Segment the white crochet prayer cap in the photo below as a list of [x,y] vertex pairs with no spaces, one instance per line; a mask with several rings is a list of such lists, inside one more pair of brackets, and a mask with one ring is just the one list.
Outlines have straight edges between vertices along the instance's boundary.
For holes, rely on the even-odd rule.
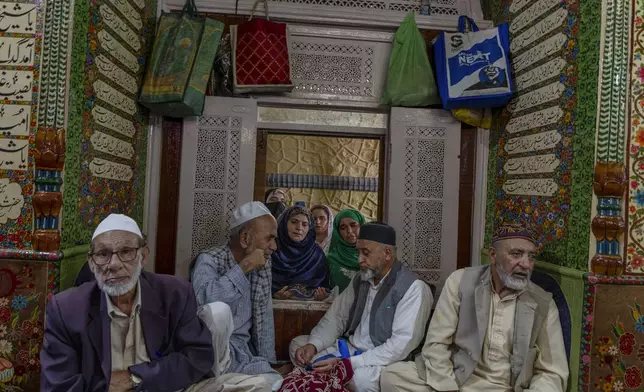
[[125,215],[121,214],[111,214],[101,222],[97,227],[94,232],[92,239],[93,240],[98,236],[106,232],[117,230],[133,233],[143,238],[142,234],[139,228],[137,223],[131,218]]
[[233,211],[231,216],[230,227],[233,228],[237,227],[241,225],[259,217],[267,215],[271,215],[271,213],[268,209],[263,203],[257,201],[253,201],[242,205]]

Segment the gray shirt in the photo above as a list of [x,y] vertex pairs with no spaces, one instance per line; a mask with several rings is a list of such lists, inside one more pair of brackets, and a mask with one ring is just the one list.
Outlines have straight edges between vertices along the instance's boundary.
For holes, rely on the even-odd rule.
[[[264,269],[253,271],[246,276],[234,258],[229,246],[214,247],[203,252],[197,257],[191,272],[191,280],[199,306],[214,302],[224,302],[230,307],[233,315],[234,329],[230,342],[231,365],[226,372],[230,373],[257,374],[273,372],[268,361],[275,361],[274,327],[270,285],[270,263]],[[266,283],[266,268],[268,272],[268,283]],[[251,338],[254,334],[258,335],[256,339]]]

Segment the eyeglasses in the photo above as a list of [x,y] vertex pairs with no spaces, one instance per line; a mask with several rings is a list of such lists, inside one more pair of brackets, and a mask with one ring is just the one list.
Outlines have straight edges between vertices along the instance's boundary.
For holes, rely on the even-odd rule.
[[104,265],[110,262],[110,261],[115,253],[121,262],[130,262],[136,258],[139,248],[126,248],[116,251],[102,250],[94,253],[90,253],[90,256],[94,262],[98,265]]

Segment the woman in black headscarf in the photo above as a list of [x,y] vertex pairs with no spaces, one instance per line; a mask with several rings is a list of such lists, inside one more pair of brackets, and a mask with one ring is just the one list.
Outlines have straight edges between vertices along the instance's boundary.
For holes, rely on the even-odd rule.
[[265,196],[264,203],[275,218],[278,219],[281,214],[286,208],[286,203],[285,205],[286,197],[286,193],[283,189],[273,188],[265,191]]
[[326,258],[323,251],[316,242],[315,226],[312,217],[306,208],[299,206],[289,208],[282,213],[278,221],[277,251],[272,254],[272,291],[275,298],[282,299],[322,300],[328,297],[328,269],[326,263]]

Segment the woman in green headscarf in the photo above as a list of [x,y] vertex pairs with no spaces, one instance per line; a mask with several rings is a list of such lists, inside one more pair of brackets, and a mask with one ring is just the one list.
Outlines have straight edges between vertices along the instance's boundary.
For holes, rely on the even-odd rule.
[[327,257],[330,273],[330,288],[338,286],[341,292],[347,287],[356,273],[360,271],[358,259],[359,255],[356,245],[361,226],[366,222],[364,216],[358,211],[351,209],[341,211],[335,218],[332,239]]

